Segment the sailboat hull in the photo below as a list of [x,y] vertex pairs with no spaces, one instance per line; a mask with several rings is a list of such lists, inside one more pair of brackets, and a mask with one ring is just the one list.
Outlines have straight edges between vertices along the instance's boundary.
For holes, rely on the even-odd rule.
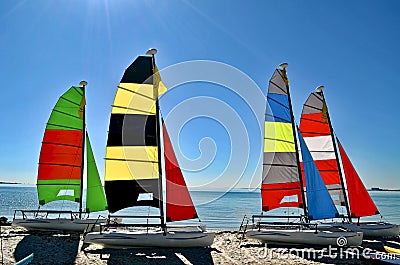
[[116,229],[107,231],[87,233],[84,237],[84,243],[93,243],[101,245],[106,248],[133,248],[150,247],[173,248],[202,247],[209,247],[213,242],[215,235],[213,232],[202,231],[201,227],[191,226],[187,226],[183,227],[167,227],[167,231],[165,234],[161,229],[141,230],[124,230]]
[[52,231],[75,232],[83,232],[86,230],[90,231],[94,226],[96,224],[105,223],[106,219],[73,219],[75,220],[59,218],[59,219],[32,218],[32,219],[29,218],[25,219],[14,219],[11,226],[20,226],[32,231],[36,230],[43,231]]
[[259,240],[265,243],[286,244],[302,245],[339,246],[357,246],[361,245],[363,236],[362,232],[335,231],[325,230],[320,230],[316,233],[314,229],[309,230],[289,229],[254,229],[246,232],[247,237]]
[[400,226],[396,224],[387,223],[383,222],[360,222],[359,224],[355,223],[353,223],[337,222],[332,225],[339,226],[340,226],[353,231],[357,232],[361,232],[363,233],[365,237],[380,237],[389,238],[398,236],[400,231]]

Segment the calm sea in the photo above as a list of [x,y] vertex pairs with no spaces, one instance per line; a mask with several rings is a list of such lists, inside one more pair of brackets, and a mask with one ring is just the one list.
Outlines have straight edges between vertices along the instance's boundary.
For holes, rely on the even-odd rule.
[[[198,214],[202,221],[210,229],[238,229],[244,215],[250,216],[261,213],[261,199],[260,192],[239,191],[222,192],[210,191],[191,191],[191,195],[196,207]],[[0,185],[0,216],[4,216],[12,220],[15,209],[37,209],[38,203],[36,187],[32,185]],[[400,192],[378,191],[370,192],[372,198],[386,221],[400,224]],[[77,203],[66,201],[59,201],[46,204],[42,209],[59,209],[77,211],[78,207]],[[122,210],[120,214],[138,215],[157,214],[157,210],[149,207],[135,207]],[[299,215],[302,211],[298,209],[289,208],[276,210],[274,214],[295,215]],[[367,217],[362,220],[378,220],[379,217]],[[100,212],[101,215],[107,216],[108,212]],[[93,217],[96,217],[96,212]]]

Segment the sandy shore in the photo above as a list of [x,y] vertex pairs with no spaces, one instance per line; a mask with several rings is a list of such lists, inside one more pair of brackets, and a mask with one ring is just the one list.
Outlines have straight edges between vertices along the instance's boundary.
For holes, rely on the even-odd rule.
[[[271,251],[273,246],[267,246],[255,240],[244,239],[235,231],[216,231],[215,243],[209,248],[173,249],[132,249],[126,250],[104,249],[96,245],[83,245],[80,234],[63,234],[29,233],[23,228],[17,228],[4,225],[1,229],[2,252],[0,257],[4,264],[11,264],[22,259],[33,252],[35,257],[31,264],[290,264],[294,265],[307,264],[369,264],[368,261],[351,258],[343,258],[319,257],[313,258],[301,253],[297,250],[281,248],[276,248]],[[379,243],[371,241],[368,245],[379,248]]]

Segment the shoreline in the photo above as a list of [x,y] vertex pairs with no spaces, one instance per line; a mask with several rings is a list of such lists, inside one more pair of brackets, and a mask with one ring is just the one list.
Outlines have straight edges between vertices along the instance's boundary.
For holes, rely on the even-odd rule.
[[[213,245],[208,248],[190,248],[168,249],[146,248],[116,249],[103,249],[100,245],[88,244],[83,244],[81,234],[73,233],[69,234],[40,232],[29,232],[21,227],[1,226],[2,257],[4,264],[13,264],[34,252],[34,260],[31,264],[75,264],[79,265],[88,264],[274,264],[281,265],[290,263],[297,265],[328,264],[370,264],[365,260],[349,257],[339,258],[341,257],[332,258],[328,255],[313,257],[305,252],[309,247],[295,246],[288,248],[281,246],[267,246],[256,240],[243,238],[235,230],[213,230],[216,234]],[[379,250],[379,242],[366,241],[366,247]],[[400,241],[399,237],[393,240]]]

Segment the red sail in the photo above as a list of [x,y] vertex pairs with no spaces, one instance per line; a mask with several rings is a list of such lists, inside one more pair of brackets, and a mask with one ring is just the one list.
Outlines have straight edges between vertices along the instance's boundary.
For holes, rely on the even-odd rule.
[[46,130],[44,136],[39,160],[38,179],[39,184],[44,180],[64,180],[68,183],[71,180],[76,180],[80,181],[81,175],[82,147],[82,130]]
[[351,162],[338,139],[337,139],[343,166],[346,177],[346,181],[347,185],[349,200],[351,212],[351,217],[358,217],[369,216],[379,214],[379,212],[362,182],[357,173]]
[[165,125],[163,124],[164,154],[165,163],[166,185],[166,218],[167,222],[170,222],[197,218],[197,214],[181,171],[178,164],[176,157],[173,150],[171,142],[166,129]]
[[[303,207],[302,200],[300,185],[300,182],[286,182],[288,183],[266,184],[262,184],[261,188],[262,200],[262,211],[268,211],[276,208],[285,207],[299,207],[299,208]],[[290,200],[285,201],[285,198],[290,198],[293,197],[297,200],[289,201]]]

